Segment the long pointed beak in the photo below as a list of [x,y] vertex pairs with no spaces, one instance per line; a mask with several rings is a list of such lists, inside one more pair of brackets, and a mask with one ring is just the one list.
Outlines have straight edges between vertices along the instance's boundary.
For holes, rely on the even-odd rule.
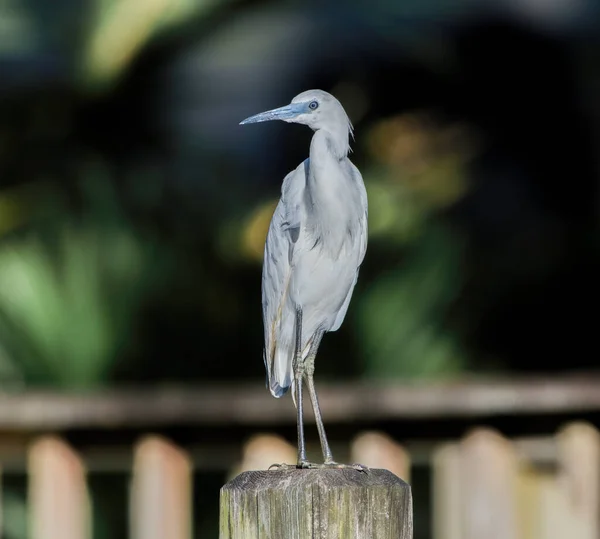
[[240,122],[240,125],[276,120],[289,120],[306,111],[303,103],[299,103],[297,104],[292,104],[257,114],[246,119]]

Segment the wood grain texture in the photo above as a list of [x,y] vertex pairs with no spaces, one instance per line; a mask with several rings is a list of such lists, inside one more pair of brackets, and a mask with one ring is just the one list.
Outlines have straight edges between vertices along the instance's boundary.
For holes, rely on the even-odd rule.
[[367,474],[350,469],[332,470],[295,470],[250,471],[240,474],[221,489],[220,530],[220,539],[412,539],[412,500],[410,486],[387,470],[373,469]]

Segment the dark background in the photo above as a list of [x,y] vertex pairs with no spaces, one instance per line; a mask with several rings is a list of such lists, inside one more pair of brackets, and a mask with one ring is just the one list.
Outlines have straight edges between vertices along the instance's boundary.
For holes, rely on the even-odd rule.
[[240,127],[242,118],[286,103],[305,89],[320,88],[335,94],[349,113],[355,128],[352,159],[364,175],[370,202],[370,245],[343,329],[325,338],[316,370],[319,380],[448,378],[470,373],[505,373],[596,369],[599,255],[600,5],[593,0],[506,1],[304,2],[153,0],[5,0],[0,6],[0,384],[8,390],[44,386],[84,391],[106,386],[220,380],[263,384],[260,272],[265,233],[284,175],[306,157],[311,133],[306,127],[274,123]]

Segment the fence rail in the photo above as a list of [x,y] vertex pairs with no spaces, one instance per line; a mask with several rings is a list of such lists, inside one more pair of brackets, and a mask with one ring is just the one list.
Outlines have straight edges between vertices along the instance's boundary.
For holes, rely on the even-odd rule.
[[[259,383],[254,385],[216,384],[188,387],[166,387],[147,389],[123,389],[81,394],[48,392],[0,393],[0,430],[58,430],[83,428],[112,429],[143,426],[248,424],[265,426],[296,421],[294,409],[273,398]],[[319,398],[330,422],[349,423],[354,421],[447,418],[476,418],[497,415],[511,415],[561,413],[578,413],[600,410],[600,376],[595,374],[556,378],[488,379],[439,383],[352,383],[319,385]]]
[[[372,467],[385,467],[409,482],[416,463],[431,466],[433,539],[467,539],[483,537],[494,539],[598,539],[600,532],[600,433],[594,424],[569,417],[561,428],[540,435],[510,438],[485,424],[488,418],[497,415],[598,413],[600,409],[600,377],[591,376],[556,380],[477,381],[448,384],[390,385],[381,386],[353,385],[323,387],[322,407],[329,424],[351,421],[342,413],[346,408],[351,418],[361,417],[361,427],[344,446],[338,439],[338,449],[345,459]],[[229,478],[249,469],[266,469],[271,463],[295,461],[295,448],[288,440],[272,433],[281,431],[276,425],[294,425],[292,405],[271,398],[262,388],[223,387],[106,392],[89,396],[44,393],[0,395],[0,459],[3,470],[11,470],[11,462],[20,460],[28,478],[28,505],[31,539],[90,539],[93,518],[86,474],[102,461],[108,470],[119,460],[119,469],[130,473],[130,538],[135,539],[190,539],[192,535],[192,480],[194,470],[215,458]],[[425,428],[431,420],[458,416],[473,417],[480,425],[453,439],[399,440],[385,431],[363,426],[373,420],[421,421]],[[238,440],[237,447],[183,442],[155,433],[175,424],[197,427],[219,425],[232,428],[245,424],[262,427],[254,435]],[[138,436],[126,445],[118,444],[109,436],[92,450],[72,441],[72,431],[97,429],[100,433],[135,427]]]

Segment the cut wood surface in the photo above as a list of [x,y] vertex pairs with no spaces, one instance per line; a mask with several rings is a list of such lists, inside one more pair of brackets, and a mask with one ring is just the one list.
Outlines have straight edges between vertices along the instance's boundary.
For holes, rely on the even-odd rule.
[[220,539],[379,539],[412,539],[412,501],[410,486],[387,470],[375,469],[365,473],[351,469],[293,470],[252,471],[240,474],[221,489],[220,528]]

